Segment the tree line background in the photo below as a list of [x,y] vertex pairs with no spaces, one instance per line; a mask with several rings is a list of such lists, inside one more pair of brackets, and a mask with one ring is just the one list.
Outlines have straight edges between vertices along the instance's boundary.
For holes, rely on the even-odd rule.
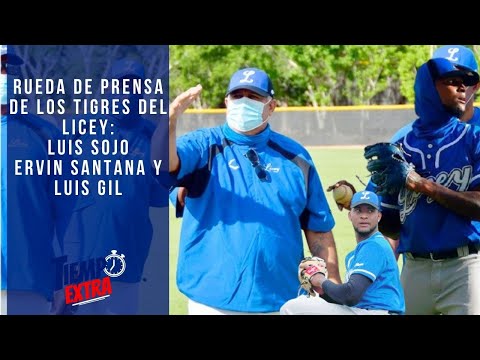
[[[204,89],[202,95],[192,106],[197,109],[223,108],[225,94],[231,75],[240,68],[249,66],[263,69],[271,76],[279,106],[316,106],[412,104],[414,100],[413,85],[417,68],[431,57],[436,48],[443,45],[170,45],[168,53],[155,45],[14,45],[17,54],[27,61],[20,69],[23,78],[64,78],[68,85],[74,77],[96,78],[108,77],[111,61],[118,58],[131,57],[143,63],[148,77],[165,79],[165,86],[169,83],[169,94],[171,99],[190,87],[201,83]],[[465,45],[472,49],[478,58],[480,45]],[[39,95],[31,94],[26,97],[34,98]],[[46,95],[51,98],[56,95]]]
[[[174,45],[169,47],[169,63],[170,97],[172,98],[192,86],[200,83],[204,89],[200,99],[194,104],[194,108],[224,108],[224,99],[230,76],[238,69],[244,67],[259,67],[271,76],[279,106],[329,106],[354,105],[411,104],[414,100],[413,85],[417,68],[431,57],[436,48],[443,45]],[[465,45],[472,49],[478,58],[480,45]]]

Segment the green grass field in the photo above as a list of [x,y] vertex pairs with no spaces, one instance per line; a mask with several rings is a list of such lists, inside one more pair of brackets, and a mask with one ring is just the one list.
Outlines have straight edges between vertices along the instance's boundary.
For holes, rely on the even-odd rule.
[[[353,184],[357,191],[362,190],[365,186],[356,178],[357,174],[363,182],[367,183],[368,179],[368,174],[365,167],[366,161],[363,157],[363,147],[330,147],[326,148],[309,148],[310,153],[316,165],[324,189],[339,180],[343,179],[347,180]],[[178,243],[181,223],[181,219],[175,218],[173,207],[170,205],[170,315],[185,315],[187,312],[186,299],[184,295],[179,292],[176,286],[175,277],[178,249]],[[347,215],[348,211],[339,211],[334,202],[330,192],[325,192],[337,224],[333,230],[333,232],[336,242],[340,268],[342,279],[345,271],[343,260],[346,254],[355,247],[356,244],[353,229]]]

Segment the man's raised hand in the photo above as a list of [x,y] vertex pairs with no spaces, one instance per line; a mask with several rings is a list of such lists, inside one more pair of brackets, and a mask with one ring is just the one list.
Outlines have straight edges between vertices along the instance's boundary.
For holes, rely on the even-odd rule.
[[194,87],[190,88],[184,92],[178,95],[170,105],[169,112],[169,117],[170,121],[174,120],[175,122],[179,115],[184,113],[187,108],[197,99],[200,94],[202,90],[202,86],[199,84]]

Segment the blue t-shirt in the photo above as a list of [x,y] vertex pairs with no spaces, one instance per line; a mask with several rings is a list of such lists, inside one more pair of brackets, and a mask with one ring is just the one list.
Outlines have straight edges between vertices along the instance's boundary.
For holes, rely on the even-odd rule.
[[[307,150],[297,142],[273,131],[269,125],[262,133],[252,136],[237,134],[226,125],[194,131],[178,138],[177,146],[181,167],[174,180],[174,186],[186,186],[189,192],[183,216],[177,271],[177,283],[179,290],[189,298],[206,305],[227,310],[249,312],[277,312],[285,302],[297,296],[299,286],[297,275],[298,264],[304,255],[302,229],[328,233],[335,225],[317,170]],[[258,169],[245,155],[249,149],[254,149],[258,155],[259,163],[267,174],[265,181],[260,180]]]
[[400,281],[398,265],[394,254],[390,245],[380,232],[377,232],[370,237],[358,243],[355,249],[348,254],[345,259],[346,273],[346,283],[352,274],[360,274],[372,280],[372,284],[367,289],[356,307],[367,309],[387,310],[403,314],[405,312],[404,293]]

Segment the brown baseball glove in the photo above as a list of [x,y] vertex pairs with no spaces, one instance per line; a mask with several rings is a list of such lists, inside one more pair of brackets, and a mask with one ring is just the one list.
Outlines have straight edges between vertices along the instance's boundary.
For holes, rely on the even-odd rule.
[[307,292],[309,296],[315,297],[316,293],[314,290],[310,280],[313,275],[320,273],[327,277],[328,275],[326,264],[326,262],[321,258],[313,256],[308,256],[303,259],[300,263],[298,269],[298,276],[301,288]]

